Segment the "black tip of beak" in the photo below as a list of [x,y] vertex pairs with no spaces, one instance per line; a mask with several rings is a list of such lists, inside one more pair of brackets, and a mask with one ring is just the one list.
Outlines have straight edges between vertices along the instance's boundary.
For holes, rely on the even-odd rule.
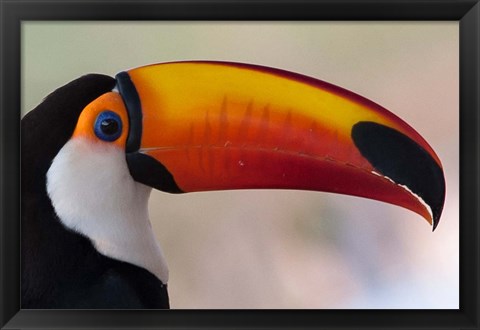
[[437,227],[443,208],[445,197],[445,181],[442,169],[428,152],[414,141],[405,135],[394,129],[374,122],[359,122],[353,126],[351,135],[356,146],[362,154],[372,165],[379,173],[389,178],[399,185],[405,186],[412,192],[418,196],[431,208],[433,221],[433,231]]

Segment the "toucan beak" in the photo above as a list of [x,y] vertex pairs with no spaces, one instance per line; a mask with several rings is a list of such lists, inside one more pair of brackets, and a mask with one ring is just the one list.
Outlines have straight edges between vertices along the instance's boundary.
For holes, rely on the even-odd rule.
[[308,77],[276,69],[236,63],[216,62],[175,62],[137,68],[117,75],[117,85],[128,110],[130,126],[127,142],[127,160],[132,176],[138,181],[164,191],[181,192],[253,188],[299,189],[332,192],[365,197],[405,207],[419,214],[436,228],[442,211],[445,195],[445,182],[440,160],[424,139],[406,123],[382,107],[358,95],[330,84]]

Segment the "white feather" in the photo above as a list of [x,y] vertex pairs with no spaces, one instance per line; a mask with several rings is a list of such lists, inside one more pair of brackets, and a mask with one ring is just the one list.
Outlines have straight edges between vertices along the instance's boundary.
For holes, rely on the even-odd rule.
[[47,191],[57,214],[65,226],[90,238],[99,252],[107,256],[143,267],[158,277],[165,285],[168,280],[168,270],[163,253],[155,237],[149,220],[148,209],[148,204],[151,188],[133,180],[129,172],[123,150],[110,143],[104,142],[93,142],[86,139],[76,137],[67,142],[54,159],[47,174]]

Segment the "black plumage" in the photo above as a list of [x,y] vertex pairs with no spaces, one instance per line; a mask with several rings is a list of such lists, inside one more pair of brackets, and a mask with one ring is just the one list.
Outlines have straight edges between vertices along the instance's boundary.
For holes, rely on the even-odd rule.
[[85,106],[99,96],[113,89],[116,80],[108,76],[92,74],[80,78],[53,92],[38,106],[22,119],[21,153],[22,161],[22,204],[21,259],[22,271],[21,287],[22,297],[21,306],[25,309],[37,309],[58,308],[63,309],[80,308],[84,309],[97,308],[169,308],[167,286],[147,270],[128,263],[107,257],[99,253],[88,238],[64,227],[58,218],[46,191],[46,174],[54,157],[70,138],[77,122],[78,117]]

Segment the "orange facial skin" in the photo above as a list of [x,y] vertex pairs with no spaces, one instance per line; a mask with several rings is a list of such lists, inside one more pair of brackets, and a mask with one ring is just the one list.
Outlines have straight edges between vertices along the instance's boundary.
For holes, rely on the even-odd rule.
[[[129,130],[129,126],[128,115],[122,98],[117,92],[110,92],[102,95],[86,106],[80,115],[72,137],[83,137],[95,142],[111,143],[124,150]],[[94,126],[98,115],[102,112],[108,110],[114,112],[119,115],[122,121],[122,132],[119,138],[111,142],[106,142],[98,138],[94,131]]]

